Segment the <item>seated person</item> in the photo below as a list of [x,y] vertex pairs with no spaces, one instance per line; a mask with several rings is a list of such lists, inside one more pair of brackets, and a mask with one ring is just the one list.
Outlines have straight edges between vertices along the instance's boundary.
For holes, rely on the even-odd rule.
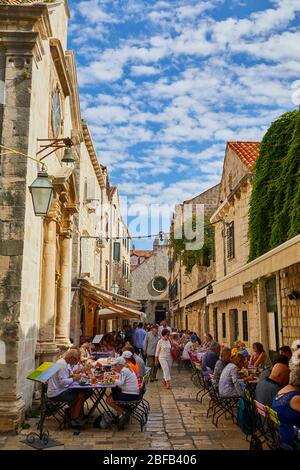
[[218,385],[220,378],[222,372],[226,366],[230,363],[231,355],[231,349],[227,347],[223,347],[221,351],[220,358],[216,363],[214,370],[214,376],[216,384],[217,385]]
[[116,363],[113,370],[121,375],[115,382],[116,387],[112,388],[112,394],[108,396],[106,402],[111,407],[116,411],[119,418],[119,426],[122,426],[127,421],[127,416],[122,406],[118,405],[115,401],[134,401],[139,399],[139,390],[138,381],[136,375],[130,368],[126,367],[126,362],[123,357],[119,357],[116,361]]
[[83,363],[90,359],[92,357],[91,352],[91,347],[92,343],[90,338],[88,339],[86,339],[84,343],[80,346],[80,361]]
[[204,339],[202,343],[202,348],[205,349],[209,349],[210,344],[213,342],[213,338],[211,334],[208,333],[204,335]]
[[289,384],[281,390],[273,400],[272,407],[277,413],[280,421],[279,433],[280,431],[281,444],[289,446],[293,446],[294,434],[293,426],[300,427],[300,367],[296,367],[291,370],[290,375]]
[[200,346],[199,345],[197,341],[197,337],[194,335],[193,334],[190,338],[190,340],[185,344],[182,355],[182,360],[188,360],[190,359],[189,352],[194,349],[195,349]]
[[218,360],[219,360],[220,352],[220,346],[217,342],[213,341],[210,345],[209,350],[203,355],[202,362],[202,367],[205,372],[208,368],[214,371],[215,366]]
[[49,379],[47,389],[47,397],[52,400],[70,403],[69,404],[71,411],[71,423],[72,427],[82,427],[83,423],[81,419],[83,416],[83,410],[84,402],[89,396],[83,392],[77,389],[73,389],[69,390],[68,387],[75,381],[80,380],[80,374],[70,374],[69,366],[75,366],[78,362],[80,357],[79,352],[75,349],[69,349],[64,356],[56,362],[61,365],[61,370],[57,372],[54,376]]
[[139,376],[141,380],[142,380],[146,370],[145,367],[145,363],[141,356],[136,354],[133,346],[129,344],[129,345],[126,346],[122,348],[122,352],[128,351],[132,353],[135,360],[139,368]]
[[283,345],[285,346],[280,347],[279,352],[281,356],[286,356],[288,359],[290,361],[292,357],[292,353],[293,355],[291,348],[289,346]]
[[127,367],[128,367],[135,373],[138,380],[139,390],[140,391],[141,391],[142,385],[142,380],[140,376],[140,370],[138,365],[136,361],[132,352],[128,351],[124,351],[121,357],[123,357],[125,359]]
[[281,364],[277,363],[273,367],[271,372],[269,376],[261,379],[257,384],[256,389],[255,396],[256,400],[264,405],[271,407],[273,399],[276,395],[282,388],[288,384],[290,371],[288,365]]
[[253,353],[251,356],[248,364],[257,367],[261,367],[265,368],[272,367],[272,364],[267,354],[264,350],[264,348],[262,344],[258,342],[256,342],[252,344]]
[[[279,355],[275,361],[273,363],[273,367],[277,364],[283,364],[287,366],[289,366],[289,361],[287,356],[283,355]],[[265,378],[269,377],[272,369],[272,367],[268,367],[270,368],[266,368],[260,375],[259,380],[265,379]]]
[[219,393],[221,397],[241,397],[243,393],[243,388],[239,380],[238,371],[244,367],[245,359],[241,354],[237,354],[237,355],[231,358],[231,362],[225,367],[221,374],[219,382]]

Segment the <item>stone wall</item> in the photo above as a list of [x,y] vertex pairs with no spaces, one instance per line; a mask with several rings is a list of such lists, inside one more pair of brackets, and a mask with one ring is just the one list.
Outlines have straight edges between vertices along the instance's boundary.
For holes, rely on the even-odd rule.
[[[283,337],[283,344],[291,345],[293,341],[300,338],[300,263],[297,263],[284,270],[280,271],[280,286],[281,302]],[[293,291],[295,291],[298,295],[298,299],[289,299],[287,295]]]
[[[155,305],[159,302],[163,303],[168,308],[168,286],[165,291],[161,293],[155,291],[152,287],[152,279],[158,276],[161,276],[168,280],[168,247],[159,247],[151,257],[145,260],[144,262],[131,272],[131,288],[130,297],[141,301],[145,301],[149,304],[147,308],[152,321],[154,321],[153,317],[153,313],[155,309]],[[149,321],[151,321],[150,317]]]

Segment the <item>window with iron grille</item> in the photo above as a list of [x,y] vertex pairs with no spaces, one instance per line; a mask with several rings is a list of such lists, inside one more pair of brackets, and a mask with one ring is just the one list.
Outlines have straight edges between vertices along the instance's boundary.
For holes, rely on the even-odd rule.
[[239,336],[239,331],[238,314],[238,310],[236,309],[234,309],[230,311],[232,316],[233,328],[233,341],[237,341]]
[[234,258],[235,254],[234,239],[234,222],[231,222],[227,227],[227,258],[230,259]]
[[214,338],[217,342],[218,340],[218,309],[216,308],[214,308],[213,313],[214,329]]
[[226,338],[226,314],[224,313],[222,313],[222,337],[225,338]]
[[119,262],[120,260],[120,242],[114,242],[113,249],[113,260]]
[[243,339],[244,341],[248,341],[248,313],[247,311],[243,311],[242,313],[243,325]]

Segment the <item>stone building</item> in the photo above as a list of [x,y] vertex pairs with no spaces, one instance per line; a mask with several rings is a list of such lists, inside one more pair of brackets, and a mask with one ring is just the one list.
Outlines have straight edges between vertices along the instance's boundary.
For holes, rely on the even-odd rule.
[[[0,430],[13,430],[22,419],[25,408],[32,400],[33,384],[25,379],[28,372],[35,368],[36,353],[40,361],[54,358],[61,347],[69,343],[71,264],[73,218],[77,210],[77,192],[72,168],[65,168],[61,162],[63,150],[58,150],[44,160],[54,188],[54,197],[48,216],[44,219],[35,216],[28,187],[37,176],[37,163],[27,158],[1,153],[0,201],[1,219],[0,260],[1,269],[0,292],[0,324],[1,340],[6,344],[5,363],[0,365]],[[5,100],[0,113],[1,144],[33,157],[41,148],[41,139],[53,139],[70,137],[76,145],[82,141],[81,125],[77,93],[73,52],[66,51],[67,27],[69,12],[67,2],[35,2],[30,5],[19,2],[0,1],[0,72],[5,90]],[[72,151],[76,161],[80,157],[75,144]]]
[[[171,244],[169,250],[169,281],[170,303],[170,311],[172,326],[181,329],[189,329],[200,334],[208,330],[206,311],[207,312],[206,300],[211,284],[215,279],[215,265],[212,260],[209,266],[194,265],[192,269],[191,273],[187,273],[182,261],[182,256],[175,254]],[[205,217],[209,218],[218,206],[219,194],[219,184],[213,187],[191,199],[183,202],[181,206],[190,205],[203,204]]]
[[110,197],[112,212],[111,216],[112,222],[112,226],[111,235],[112,239],[111,248],[112,272],[111,287],[119,294],[127,297],[129,296],[130,266],[130,234],[121,214],[121,210],[118,191],[117,187],[111,187]]
[[[33,383],[26,379],[28,373],[45,360],[54,360],[70,343],[70,332],[74,340],[78,341],[81,319],[86,334],[90,335],[102,328],[109,329],[115,319],[140,318],[139,303],[121,296],[114,297],[110,291],[112,276],[110,225],[111,199],[107,169],[99,164],[88,126],[81,118],[74,53],[66,50],[69,13],[68,2],[0,0],[0,81],[4,89],[0,104],[0,133],[1,145],[20,153],[16,154],[1,149],[0,156],[0,406],[0,431],[15,430],[23,420],[25,409],[32,403]],[[26,156],[40,158],[55,150],[43,160],[54,189],[54,196],[47,216],[42,218],[35,215],[28,186],[36,179],[40,164]],[[72,141],[71,151],[76,163],[66,167],[62,160],[65,148],[54,148],[57,142],[68,138]],[[95,312],[105,306],[112,308],[107,316]],[[42,145],[50,145],[48,151]]]
[[132,298],[139,300],[142,306],[142,310],[146,315],[146,321],[152,323],[159,323],[164,319],[170,320],[169,314],[168,269],[168,244],[167,240],[161,245],[159,239],[155,239],[153,245],[153,250],[131,250],[131,287],[130,294]]
[[237,339],[243,340],[249,347],[255,341],[262,342],[272,357],[282,344],[289,344],[300,335],[300,235],[295,237],[256,259],[248,263],[249,250],[248,235],[248,215],[253,179],[253,167],[259,152],[259,142],[228,142],[226,152],[221,183],[219,206],[211,218],[215,228],[216,264],[216,280],[212,285],[212,293],[206,298],[209,309],[208,325],[218,341],[231,345]]

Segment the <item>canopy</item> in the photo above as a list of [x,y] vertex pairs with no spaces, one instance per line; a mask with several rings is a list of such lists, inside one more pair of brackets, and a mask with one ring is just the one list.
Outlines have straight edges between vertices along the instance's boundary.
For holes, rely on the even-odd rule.
[[[98,311],[99,318],[106,320],[121,318],[128,320],[129,319],[136,319],[140,320],[144,314],[138,310],[131,307],[135,306],[140,309],[141,305],[139,301],[122,296],[119,296],[95,286],[88,281],[82,279],[81,284],[81,289],[82,293],[87,300],[92,303],[103,308]],[[117,304],[114,302],[114,298],[118,298],[117,299],[119,303],[120,299],[123,304]],[[126,302],[131,305],[129,307],[124,303]]]

